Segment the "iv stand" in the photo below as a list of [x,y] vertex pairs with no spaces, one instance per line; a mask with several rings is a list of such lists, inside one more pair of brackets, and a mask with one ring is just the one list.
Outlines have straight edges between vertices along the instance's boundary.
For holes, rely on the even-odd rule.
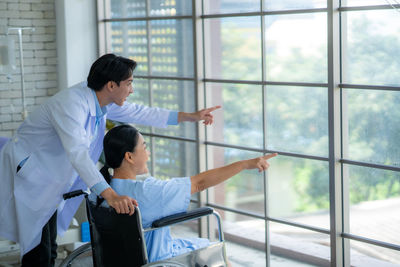
[[20,63],[21,83],[22,104],[22,117],[23,121],[27,116],[27,113],[25,101],[25,92],[24,73],[24,65],[23,56],[22,37],[22,31],[24,30],[28,30],[32,32],[36,29],[35,28],[29,27],[11,27],[13,28],[8,28],[7,32],[7,36],[11,31],[17,31],[18,33],[19,43]]

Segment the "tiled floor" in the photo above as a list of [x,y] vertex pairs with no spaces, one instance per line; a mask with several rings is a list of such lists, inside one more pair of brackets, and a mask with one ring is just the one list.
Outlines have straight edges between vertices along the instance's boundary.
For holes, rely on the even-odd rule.
[[[266,257],[264,252],[247,247],[236,244],[235,243],[227,242],[226,246],[228,257],[232,267],[265,267],[266,265]],[[298,262],[288,259],[284,258],[274,255],[270,256],[270,267],[301,267],[312,266],[314,265],[310,265],[303,263]]]

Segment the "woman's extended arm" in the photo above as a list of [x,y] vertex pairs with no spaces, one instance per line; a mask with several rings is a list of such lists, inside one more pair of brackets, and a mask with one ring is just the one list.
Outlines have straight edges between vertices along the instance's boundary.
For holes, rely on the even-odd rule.
[[222,167],[209,170],[198,174],[191,177],[191,194],[201,191],[210,187],[218,184],[228,179],[242,171],[246,169],[257,169],[261,172],[269,168],[269,164],[267,160],[277,155],[277,152],[272,154],[266,155],[261,157],[235,162],[231,164]]

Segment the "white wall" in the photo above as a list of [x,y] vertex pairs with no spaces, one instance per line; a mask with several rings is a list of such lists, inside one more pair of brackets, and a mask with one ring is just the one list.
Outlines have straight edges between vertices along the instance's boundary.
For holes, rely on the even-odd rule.
[[[27,110],[29,112],[46,99],[57,91],[57,79],[56,24],[54,8],[54,0],[1,0],[0,5],[0,35],[5,35],[9,27],[35,27],[35,32],[23,31],[23,45],[25,93],[26,97],[25,101]],[[11,137],[22,121],[22,108],[20,74],[19,52],[18,37],[15,30],[9,34],[15,39],[16,70],[12,77],[12,83],[8,82],[6,75],[0,73],[0,136]]]
[[98,56],[97,33],[96,1],[78,0],[56,0],[57,43],[58,69],[58,73],[59,81],[58,85],[60,90],[71,86],[86,79],[91,65]]
[[[26,99],[26,107],[29,112],[60,90],[66,88],[86,79],[91,65],[98,56],[96,4],[96,0],[0,0],[0,35],[5,35],[8,27],[35,27],[35,32],[29,34],[24,32],[23,40]],[[11,137],[22,121],[22,109],[19,61],[18,39],[14,32],[16,44],[15,50],[17,70],[13,75],[13,82],[9,84],[5,74],[0,74],[0,136]]]

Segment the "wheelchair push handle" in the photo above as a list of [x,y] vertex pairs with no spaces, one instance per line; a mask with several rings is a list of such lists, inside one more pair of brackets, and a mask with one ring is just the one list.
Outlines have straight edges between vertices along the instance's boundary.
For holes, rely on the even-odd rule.
[[88,195],[88,193],[82,190],[77,190],[63,194],[63,196],[64,200],[65,200],[75,197],[82,195],[84,195],[86,198]]

